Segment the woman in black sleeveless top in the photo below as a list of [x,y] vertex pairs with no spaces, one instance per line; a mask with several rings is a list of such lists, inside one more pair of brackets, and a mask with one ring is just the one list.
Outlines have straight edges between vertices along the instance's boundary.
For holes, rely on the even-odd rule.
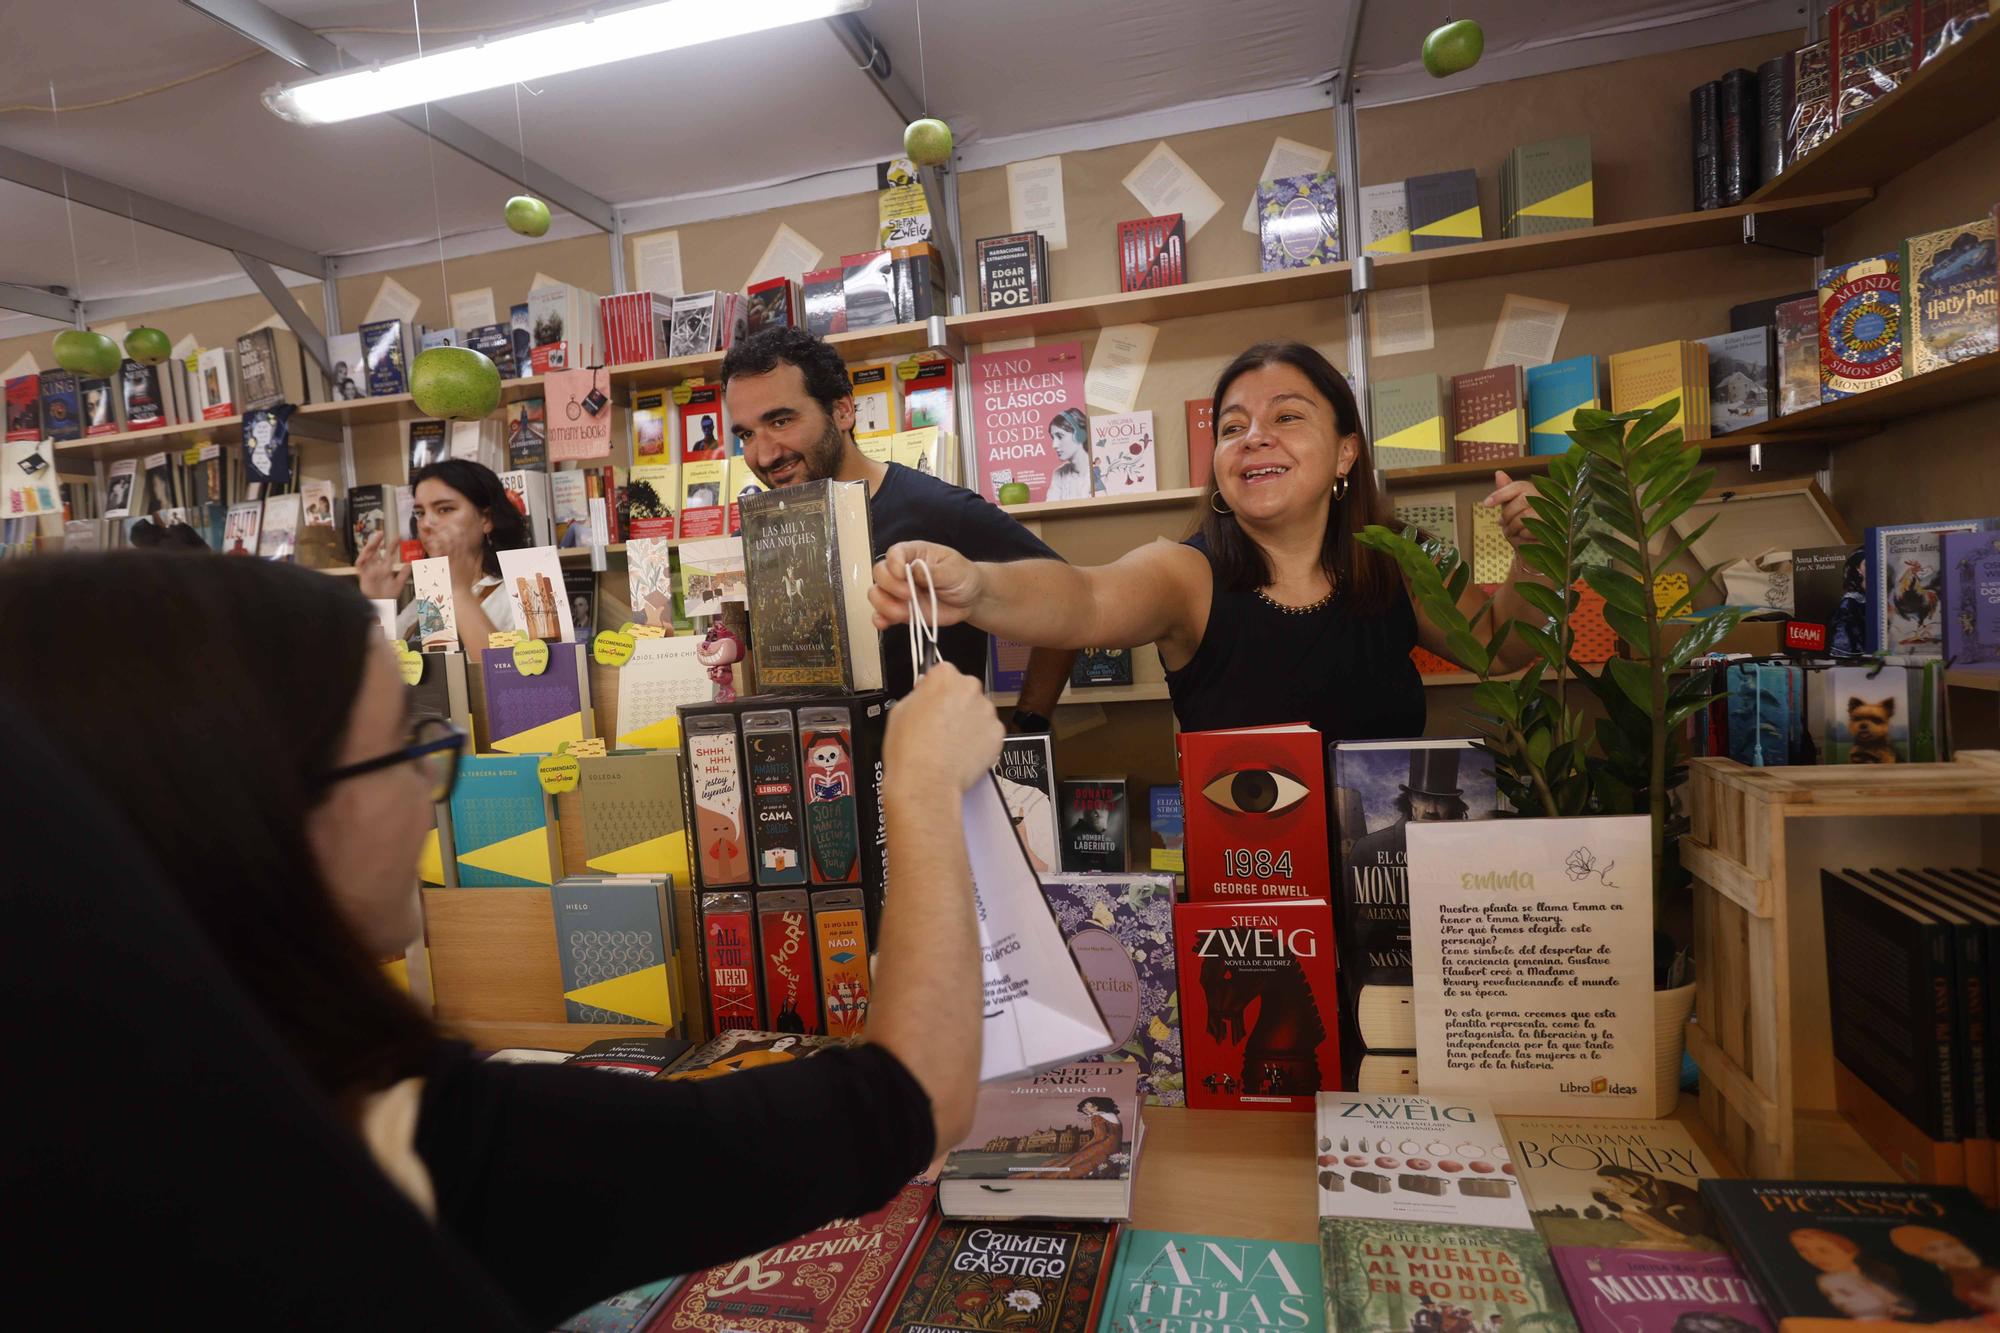
[[[1223,371],[1214,390],[1216,449],[1200,532],[1180,544],[1156,542],[1105,566],[1083,567],[1038,560],[999,564],[969,562],[948,548],[928,543],[898,543],[878,563],[871,598],[879,625],[908,623],[908,563],[927,560],[944,624],[966,621],[1020,643],[1053,648],[1158,646],[1182,731],[1308,721],[1330,741],[1409,737],[1424,733],[1426,696],[1409,651],[1417,645],[1449,657],[1441,632],[1416,615],[1394,560],[1357,543],[1353,535],[1369,523],[1390,521],[1377,492],[1353,394],[1343,376],[1314,348],[1295,342],[1269,342],[1250,347]],[[1509,542],[1520,542],[1533,486],[1496,473],[1496,490],[1482,503],[1498,507]],[[1530,577],[1517,560],[1495,606],[1501,618],[1542,619],[1513,591],[1513,582]],[[1529,650],[1510,641],[1500,660],[1507,668],[1525,664]],[[1463,605],[1471,614],[1485,598],[1470,587]]]

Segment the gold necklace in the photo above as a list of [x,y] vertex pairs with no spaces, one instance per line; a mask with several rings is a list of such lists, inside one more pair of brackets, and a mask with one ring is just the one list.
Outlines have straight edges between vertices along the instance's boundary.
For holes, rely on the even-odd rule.
[[1307,615],[1323,609],[1333,601],[1335,593],[1332,589],[1318,600],[1306,606],[1292,606],[1279,602],[1270,596],[1266,590],[1261,587],[1257,589],[1257,596],[1267,605],[1283,613],[1291,615]]

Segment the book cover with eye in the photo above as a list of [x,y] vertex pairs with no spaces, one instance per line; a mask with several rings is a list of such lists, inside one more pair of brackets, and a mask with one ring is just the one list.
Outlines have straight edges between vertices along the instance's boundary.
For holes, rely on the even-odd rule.
[[1275,1111],[1312,1110],[1317,1094],[1341,1088],[1340,1030],[1333,923],[1329,903],[1322,901],[1184,902],[1174,908],[1187,1105],[1194,1108]]
[[1188,895],[1191,900],[1329,899],[1330,883],[1324,769],[1319,732],[1302,723],[1292,725],[1184,733],[1177,738],[1181,784],[1185,797],[1185,831]]

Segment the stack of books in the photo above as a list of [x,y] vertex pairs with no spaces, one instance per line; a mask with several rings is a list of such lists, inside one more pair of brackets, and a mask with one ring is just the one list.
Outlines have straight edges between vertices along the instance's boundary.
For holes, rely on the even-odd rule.
[[1515,147],[1501,168],[1501,196],[1502,236],[1509,238],[1587,228],[1595,223],[1591,151],[1589,136],[1575,136]]
[[1613,354],[1609,359],[1611,411],[1615,413],[1650,409],[1670,399],[1679,398],[1681,407],[1668,425],[1682,430],[1685,441],[1710,439],[1708,350],[1699,342],[1676,340]]
[[1523,367],[1510,364],[1452,377],[1452,416],[1453,462],[1498,462],[1523,456],[1528,445],[1524,407]]
[[1443,388],[1437,374],[1424,374],[1371,382],[1371,413],[1374,431],[1374,461],[1378,468],[1407,468],[1439,465],[1447,461],[1446,451]]

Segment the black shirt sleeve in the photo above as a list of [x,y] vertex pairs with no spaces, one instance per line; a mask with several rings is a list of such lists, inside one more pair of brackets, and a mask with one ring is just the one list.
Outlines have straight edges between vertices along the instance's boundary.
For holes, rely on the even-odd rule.
[[543,1327],[629,1287],[725,1262],[802,1234],[834,1217],[859,1215],[882,1205],[932,1160],[935,1134],[928,1095],[899,1061],[881,1047],[864,1045],[703,1081],[675,1082],[564,1067],[490,1064],[455,1046],[426,1082],[416,1144],[436,1187],[440,1221]]
[[956,540],[950,543],[962,554],[975,561],[1006,562],[1027,559],[1062,559],[1057,553],[1027,528],[981,496],[970,491],[958,490]]

